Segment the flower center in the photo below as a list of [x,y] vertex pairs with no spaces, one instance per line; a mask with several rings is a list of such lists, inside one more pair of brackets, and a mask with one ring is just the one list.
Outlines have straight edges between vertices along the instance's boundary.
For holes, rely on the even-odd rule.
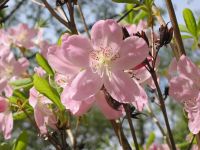
[[119,59],[119,53],[116,53],[112,48],[108,47],[106,48],[100,48],[100,50],[93,50],[90,54],[90,65],[92,69],[92,70],[94,73],[98,73],[102,78],[106,72],[106,75],[110,76],[111,74],[111,70],[113,61],[115,61],[118,57]]

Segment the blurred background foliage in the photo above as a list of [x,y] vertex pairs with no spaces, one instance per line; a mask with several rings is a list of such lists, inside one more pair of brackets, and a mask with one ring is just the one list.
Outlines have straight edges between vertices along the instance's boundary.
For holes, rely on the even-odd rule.
[[[10,26],[14,26],[22,22],[26,23],[30,26],[39,26],[44,28],[44,34],[46,39],[53,43],[56,43],[61,34],[67,30],[63,25],[59,24],[57,20],[51,16],[46,9],[34,3],[30,0],[10,0],[7,8],[0,12],[0,19],[4,20],[3,28],[9,28]],[[95,149],[100,150],[120,149],[117,139],[109,121],[107,121],[97,109],[92,109],[88,114],[77,120],[74,120],[73,125],[75,129],[77,121],[80,125],[77,130],[78,144],[80,149],[91,150]],[[117,3],[112,1],[116,1],[121,2],[118,0],[88,0],[79,0],[79,4],[81,5],[89,28],[98,20],[111,18],[118,19],[122,16],[123,13],[132,9],[133,5],[131,4]],[[25,141],[26,145],[23,147],[29,150],[53,150],[54,148],[47,142],[38,137],[36,133],[36,129],[30,124],[28,119],[21,120],[16,120],[13,132],[13,138],[7,142],[3,140],[2,136],[0,136],[0,150],[9,150],[14,143],[18,140]],[[180,24],[180,28],[184,41],[187,52],[198,65],[200,65],[200,53],[199,48],[200,24],[199,11],[193,12],[189,12],[190,16],[187,16],[188,9],[183,11],[183,16],[177,16],[185,18],[185,22]],[[166,100],[169,118],[173,131],[176,143],[179,144],[180,148],[185,150],[191,138],[188,130],[186,117],[182,108],[177,102],[168,97]],[[152,120],[147,111],[144,109],[144,115],[139,115],[137,119],[133,119],[134,124],[137,132],[137,136],[140,143],[142,145],[146,143],[151,144],[154,142],[159,143],[163,143],[165,142],[159,130]],[[160,59],[159,71],[160,77],[160,84],[164,93],[165,90],[168,85],[167,74],[167,69],[173,56],[170,47],[163,47],[159,53]],[[148,11],[144,11],[145,9],[140,8],[132,11],[122,22],[126,24],[137,24],[142,19],[147,20],[149,16]],[[151,91],[146,87],[149,97],[149,103],[155,114],[158,119],[164,127],[164,122],[158,106],[155,105],[156,97],[155,93]],[[77,9],[75,9],[75,18],[79,32],[84,34],[84,27]],[[192,17],[196,24],[196,30],[188,29],[187,20],[188,17]],[[129,131],[126,118],[123,123],[126,135],[130,137],[130,131]],[[54,9],[56,7],[55,0],[48,0]],[[166,15],[167,12],[163,6],[161,10],[162,15]],[[155,21],[155,30],[158,30],[159,25]],[[193,2],[188,0],[189,3]],[[176,4],[175,7],[179,7]]]

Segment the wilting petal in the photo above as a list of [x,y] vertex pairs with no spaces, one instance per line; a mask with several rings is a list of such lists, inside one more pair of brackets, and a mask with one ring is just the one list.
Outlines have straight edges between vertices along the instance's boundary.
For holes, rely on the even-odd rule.
[[70,86],[70,92],[69,92],[71,96],[70,97],[75,100],[81,100],[88,99],[90,97],[95,95],[101,88],[103,83],[102,80],[98,74],[94,73],[89,69],[88,69],[80,72],[73,80]]
[[143,62],[148,55],[149,51],[149,49],[147,45],[143,39],[135,37],[128,37],[130,38],[125,39],[122,44],[119,53],[119,58],[114,62],[113,67],[115,70],[130,69],[134,67]]
[[62,49],[65,51],[66,57],[72,64],[79,66],[84,68],[89,66],[89,52],[93,50],[93,49],[90,43],[89,39],[86,38],[82,36],[78,35],[72,35],[66,40],[68,41],[64,41],[62,45]]
[[191,80],[188,78],[184,76],[180,75],[179,77],[175,77],[170,80],[170,82],[169,95],[176,99],[177,100],[181,102],[185,102],[183,101],[191,99],[196,99],[198,96],[199,90],[195,88],[195,83]]
[[69,75],[73,75],[77,73],[80,70],[76,67],[64,57],[65,53],[62,49],[57,46],[51,46],[48,50],[47,58],[49,63],[53,69],[59,73]]
[[114,109],[110,106],[109,105],[106,100],[105,97],[104,93],[103,92],[99,92],[96,96],[96,100],[97,98],[96,103],[97,105],[106,118],[110,120],[116,119],[122,116],[123,114],[122,115],[122,110],[118,109],[120,110],[116,110]]
[[141,88],[139,88],[138,84],[137,84],[126,74],[122,71],[115,71],[117,72],[112,72],[111,76],[109,78],[105,78],[104,85],[107,90],[109,93],[113,98],[121,103],[135,103],[137,99],[138,96],[144,96],[140,94],[142,93],[143,95],[143,90],[141,93]]
[[0,114],[0,129],[3,133],[5,139],[9,139],[11,138],[11,134],[13,127],[13,121],[12,112],[8,111],[1,113]]
[[91,39],[93,46],[94,50],[100,50],[100,48],[102,48],[104,49],[108,47],[112,48],[114,50],[118,50],[123,38],[122,29],[117,23],[117,22],[111,19],[109,20],[101,20],[95,23],[91,30]]

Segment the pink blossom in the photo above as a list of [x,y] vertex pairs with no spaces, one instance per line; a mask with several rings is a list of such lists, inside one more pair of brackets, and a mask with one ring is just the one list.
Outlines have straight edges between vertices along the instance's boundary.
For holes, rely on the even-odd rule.
[[188,114],[189,124],[188,125],[190,130],[193,134],[197,134],[200,130],[200,90],[199,92],[200,86],[200,77],[199,79],[200,73],[200,69],[187,57],[183,55],[182,55],[177,63],[177,70],[178,76],[174,77],[170,80],[170,87],[169,94],[178,101],[184,104],[185,111],[189,113]]
[[7,96],[11,96],[12,95],[12,91],[9,85],[9,82],[14,80],[20,76],[27,68],[29,64],[28,60],[27,59],[23,57],[17,60],[15,58],[12,52],[9,51],[9,49],[5,49],[5,51],[1,52],[0,55],[0,94],[3,91],[7,92]]
[[31,48],[34,46],[34,41],[33,41],[36,36],[38,31],[37,30],[33,28],[29,28],[27,24],[19,24],[18,26],[10,28],[8,31],[8,33],[10,36],[13,43],[14,44],[19,47]]
[[125,26],[129,33],[129,34],[133,35],[131,34],[139,32],[146,30],[147,28],[147,22],[143,20],[140,20],[138,24],[136,25],[134,24]]
[[5,139],[9,139],[11,138],[11,134],[13,127],[13,120],[12,113],[9,109],[9,105],[6,99],[2,97],[0,97],[0,129],[3,133]]
[[162,144],[160,145],[156,144],[152,144],[149,149],[150,150],[170,150],[169,146],[166,144]]
[[40,130],[41,134],[46,134],[47,132],[47,127],[50,127],[54,129],[58,129],[56,127],[57,120],[55,115],[51,109],[50,110],[49,104],[53,103],[52,102],[44,96],[38,92],[33,88],[30,89],[29,101],[30,105],[34,108],[34,117],[37,125]]
[[[54,49],[54,57],[47,59],[51,62],[53,68],[58,71],[64,73],[69,74],[74,71],[78,73],[73,79],[68,90],[69,98],[76,100],[85,100],[91,97],[96,95],[102,87],[104,85],[106,89],[113,98],[122,103],[133,103],[136,107],[141,106],[139,103],[143,103],[147,101],[147,97],[145,92],[136,81],[131,79],[123,70],[129,69],[137,65],[143,61],[147,57],[148,53],[148,48],[144,40],[136,37],[131,37],[123,40],[123,36],[121,27],[113,20],[101,20],[96,23],[92,28],[91,33],[91,41],[88,39],[79,35],[73,35],[68,37],[62,44],[60,52],[55,52],[56,46]],[[53,50],[50,50],[51,55]]]

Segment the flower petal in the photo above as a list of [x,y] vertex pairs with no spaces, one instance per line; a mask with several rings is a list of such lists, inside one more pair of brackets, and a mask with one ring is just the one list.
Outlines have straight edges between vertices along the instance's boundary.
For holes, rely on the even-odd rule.
[[110,19],[108,20],[101,20],[95,23],[92,28],[91,31],[91,39],[93,46],[94,50],[100,50],[98,49],[102,48],[106,49],[105,48],[109,47],[113,49],[117,49],[118,51],[118,48],[120,45],[123,39],[122,29],[117,23],[115,20]]
[[86,38],[80,35],[73,35],[69,37],[68,38],[68,39],[62,43],[62,49],[65,51],[66,57],[69,61],[78,66],[81,67],[85,68],[85,67],[89,66],[89,52],[93,50],[93,49],[89,40],[89,39]]
[[76,67],[64,57],[65,53],[63,50],[64,49],[58,48],[60,47],[53,45],[55,46],[51,46],[48,50],[48,54],[47,55],[48,61],[52,68],[59,73],[67,75],[72,75],[76,74],[79,70],[80,69]]
[[197,83],[195,84],[200,84],[199,75],[200,77],[200,71],[198,67],[196,66],[195,65],[187,56],[183,55],[180,58],[179,62],[178,60],[178,68],[177,68],[179,73],[182,75],[183,75],[189,78],[195,82]]
[[169,95],[176,99],[177,100],[181,102],[183,102],[190,99],[196,99],[198,96],[199,91],[196,87],[195,89],[195,83],[190,79],[182,75],[178,76],[180,77],[175,77],[170,80],[170,82]]
[[109,93],[113,98],[121,103],[131,103],[136,104],[139,106],[138,104],[141,103],[142,106],[144,102],[145,104],[147,100],[147,98],[146,94],[144,91],[141,86],[129,77],[128,75],[121,71],[114,71],[116,72],[112,72],[112,74],[110,78],[105,78],[104,85],[107,90]]
[[69,89],[67,86],[62,93],[61,98],[61,100],[66,109],[70,110],[71,113],[76,116],[80,116],[86,113],[92,106],[95,99],[93,98],[95,97],[91,97],[86,100],[74,100],[70,99],[68,92],[69,94]]
[[90,97],[95,95],[101,88],[103,83],[102,80],[98,74],[94,73],[89,69],[87,69],[82,71],[72,80],[72,81],[70,85],[70,91],[69,89],[70,98],[74,99],[75,100],[81,100],[88,99]]
[[118,109],[120,110],[116,110],[114,109],[110,106],[109,105],[106,100],[105,97],[104,93],[103,92],[99,92],[96,96],[97,99],[96,102],[97,105],[106,118],[109,120],[117,119],[123,115],[122,110]]
[[115,60],[117,61],[115,63],[114,61],[113,68],[116,70],[130,69],[133,68],[139,64],[143,62],[148,55],[149,51],[149,49],[147,45],[143,39],[135,37],[130,37],[126,39],[125,39],[122,44],[119,53],[119,58]]
[[13,127],[13,118],[12,113],[13,112],[7,111],[3,113],[0,113],[0,129],[3,133],[5,139],[9,139],[11,138],[11,134]]

